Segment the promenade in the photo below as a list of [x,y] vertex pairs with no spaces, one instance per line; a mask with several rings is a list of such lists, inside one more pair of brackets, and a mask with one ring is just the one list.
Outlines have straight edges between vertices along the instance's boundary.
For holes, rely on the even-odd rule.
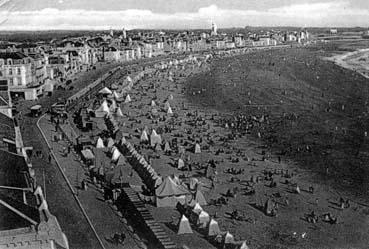
[[72,151],[66,157],[63,152],[63,149],[68,147],[68,143],[62,140],[58,142],[52,141],[52,138],[55,134],[55,127],[49,120],[48,116],[43,116],[39,122],[39,126],[52,149],[58,163],[72,187],[74,194],[81,204],[103,244],[104,248],[122,248],[122,245],[118,245],[111,242],[110,239],[115,233],[125,233],[127,237],[124,243],[125,248],[139,248],[139,241],[136,240],[113,208],[108,203],[104,202],[103,194],[101,190],[90,184],[87,190],[81,190],[80,186],[83,179],[87,180],[85,169],[83,167],[77,156]]

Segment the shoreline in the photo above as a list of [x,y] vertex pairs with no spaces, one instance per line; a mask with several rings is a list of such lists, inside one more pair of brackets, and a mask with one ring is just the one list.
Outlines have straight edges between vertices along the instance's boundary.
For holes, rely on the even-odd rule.
[[366,78],[369,79],[369,66],[364,65],[369,63],[367,62],[359,63],[358,60],[355,64],[355,58],[349,59],[347,58],[350,57],[364,57],[365,55],[369,56],[369,49],[360,49],[355,51],[342,54],[334,55],[333,56],[324,58],[325,60],[330,61],[332,62],[340,67],[347,69],[360,74],[361,75]]

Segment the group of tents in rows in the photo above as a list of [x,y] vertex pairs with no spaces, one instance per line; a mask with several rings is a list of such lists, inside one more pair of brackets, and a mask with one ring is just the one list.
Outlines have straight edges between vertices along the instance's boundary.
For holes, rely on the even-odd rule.
[[246,241],[236,241],[233,235],[229,232],[224,232],[220,230],[218,223],[215,219],[211,218],[209,214],[205,211],[204,211],[199,203],[195,203],[193,207],[186,208],[183,206],[179,205],[180,209],[184,211],[178,223],[177,228],[177,234],[189,234],[193,233],[193,231],[190,222],[194,225],[198,231],[203,233],[211,242],[223,248],[242,249],[247,249],[249,248],[246,243]]

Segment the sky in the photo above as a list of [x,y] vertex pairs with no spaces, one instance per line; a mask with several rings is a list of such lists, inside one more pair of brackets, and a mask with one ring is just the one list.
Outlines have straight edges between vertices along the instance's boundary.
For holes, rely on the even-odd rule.
[[351,27],[358,26],[369,27],[369,0],[259,0],[120,0],[0,0],[0,30],[40,30],[63,29],[93,29],[97,30],[104,29],[138,29],[187,29],[210,28],[212,21],[220,28],[254,26],[285,26],[308,27]]

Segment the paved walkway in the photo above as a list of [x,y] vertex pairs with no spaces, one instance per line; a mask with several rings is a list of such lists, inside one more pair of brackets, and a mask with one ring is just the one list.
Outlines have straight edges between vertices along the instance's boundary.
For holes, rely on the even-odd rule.
[[74,192],[78,194],[78,198],[91,221],[96,231],[106,248],[122,248],[122,245],[115,245],[107,240],[109,238],[116,232],[124,232],[127,236],[127,237],[124,243],[124,248],[133,248],[131,249],[139,248],[139,242],[132,237],[125,224],[121,220],[121,219],[113,209],[108,204],[103,201],[103,195],[100,190],[91,185],[86,191],[81,191],[78,187],[83,179],[89,179],[85,174],[85,170],[82,165],[77,156],[72,153],[65,157],[62,155],[63,147],[67,146],[66,141],[53,142],[51,139],[55,133],[55,126],[49,121],[49,117],[47,116],[39,121],[39,126],[45,134],[46,138],[51,146],[62,169],[74,189]]

